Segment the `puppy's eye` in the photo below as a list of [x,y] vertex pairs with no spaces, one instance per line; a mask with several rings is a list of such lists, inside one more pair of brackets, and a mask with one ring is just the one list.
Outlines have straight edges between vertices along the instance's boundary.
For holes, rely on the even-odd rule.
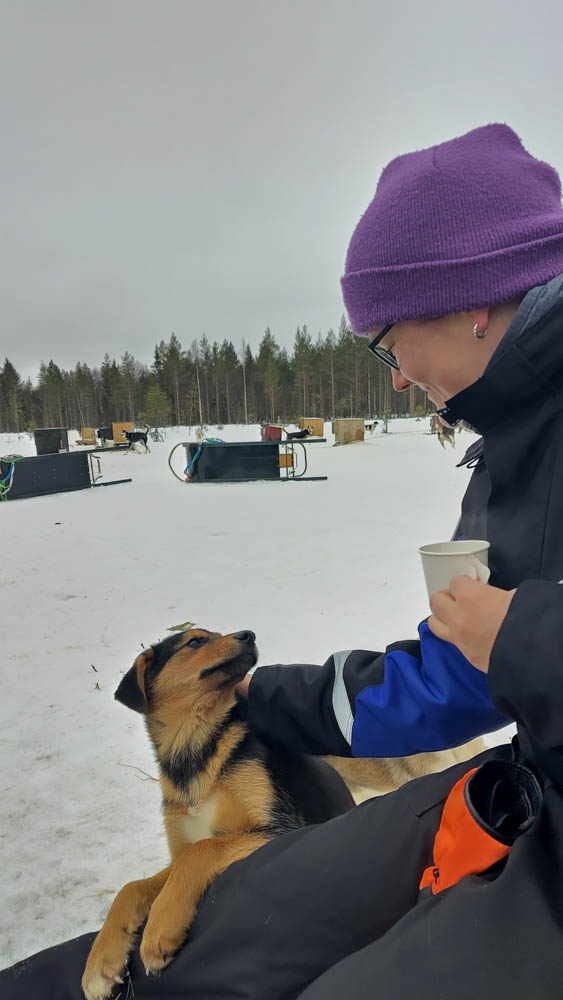
[[191,647],[195,648],[202,644],[205,640],[201,637],[194,637],[188,641],[187,645]]

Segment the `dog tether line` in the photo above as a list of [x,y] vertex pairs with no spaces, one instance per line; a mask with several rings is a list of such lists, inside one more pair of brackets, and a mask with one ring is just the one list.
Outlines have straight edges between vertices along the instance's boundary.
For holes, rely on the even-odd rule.
[[12,454],[0,457],[0,462],[9,463],[8,473],[0,481],[0,502],[7,501],[9,492],[12,486],[14,477],[14,471],[16,462],[22,459],[24,456]]

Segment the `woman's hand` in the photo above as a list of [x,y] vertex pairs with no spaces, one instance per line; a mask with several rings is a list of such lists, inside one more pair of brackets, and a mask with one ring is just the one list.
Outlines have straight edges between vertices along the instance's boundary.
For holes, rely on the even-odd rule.
[[438,637],[455,645],[474,667],[484,672],[488,672],[492,648],[516,590],[507,591],[473,580],[466,576],[457,576],[452,580],[448,591],[439,591],[432,595],[430,602],[432,614],[428,621],[429,628]]

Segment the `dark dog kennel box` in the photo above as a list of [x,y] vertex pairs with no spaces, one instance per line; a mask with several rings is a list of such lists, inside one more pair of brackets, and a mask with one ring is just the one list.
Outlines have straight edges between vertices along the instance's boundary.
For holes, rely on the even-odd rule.
[[61,452],[68,452],[69,448],[68,439],[68,430],[65,428],[42,428],[34,430],[34,437],[37,454],[39,456],[54,454]]

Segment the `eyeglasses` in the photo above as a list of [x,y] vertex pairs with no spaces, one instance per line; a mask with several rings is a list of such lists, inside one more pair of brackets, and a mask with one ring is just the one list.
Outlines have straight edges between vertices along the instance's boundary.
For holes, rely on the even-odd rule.
[[399,365],[392,351],[378,346],[381,341],[389,332],[395,324],[391,323],[383,327],[382,331],[367,345],[370,352],[381,361],[395,370],[399,370]]

